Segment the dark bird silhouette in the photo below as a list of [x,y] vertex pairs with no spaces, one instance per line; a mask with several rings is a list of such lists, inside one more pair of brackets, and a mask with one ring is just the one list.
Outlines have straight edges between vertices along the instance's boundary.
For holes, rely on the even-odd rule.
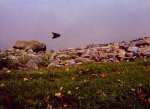
[[61,35],[57,33],[52,32],[53,35],[52,39],[54,39],[60,37]]

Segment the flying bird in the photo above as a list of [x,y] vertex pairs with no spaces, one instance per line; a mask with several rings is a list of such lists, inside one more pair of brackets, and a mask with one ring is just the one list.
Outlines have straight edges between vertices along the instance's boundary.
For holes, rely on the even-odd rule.
[[52,32],[53,35],[52,39],[54,39],[60,37],[61,35],[57,33]]

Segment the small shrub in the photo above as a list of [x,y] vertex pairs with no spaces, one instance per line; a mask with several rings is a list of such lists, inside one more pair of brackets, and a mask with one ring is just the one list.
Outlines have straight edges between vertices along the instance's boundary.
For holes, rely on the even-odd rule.
[[49,57],[48,56],[44,56],[43,58],[42,56],[42,60],[38,62],[38,66],[42,68],[45,67],[47,67],[49,64]]
[[60,57],[60,60],[70,60],[72,58],[68,57]]
[[18,67],[17,62],[16,62],[12,59],[11,58],[7,52],[3,52],[5,53],[1,53],[0,56],[0,69],[4,68],[5,66],[5,68],[14,69],[15,68],[16,69]]
[[18,62],[20,66],[26,66],[26,64],[29,60],[31,58],[27,55],[24,55],[22,54],[18,56]]

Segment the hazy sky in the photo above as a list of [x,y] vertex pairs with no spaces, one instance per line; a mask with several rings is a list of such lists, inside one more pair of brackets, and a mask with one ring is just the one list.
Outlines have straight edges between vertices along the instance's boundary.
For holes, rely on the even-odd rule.
[[[150,0],[0,0],[0,49],[9,48],[14,44],[16,40],[37,40],[46,43],[48,49],[56,49],[83,46],[89,44],[96,43],[94,44],[101,43],[105,43],[118,41],[125,40],[130,40],[139,37],[146,36],[150,36]],[[51,32],[57,32],[63,36],[52,41],[51,37],[52,37]]]

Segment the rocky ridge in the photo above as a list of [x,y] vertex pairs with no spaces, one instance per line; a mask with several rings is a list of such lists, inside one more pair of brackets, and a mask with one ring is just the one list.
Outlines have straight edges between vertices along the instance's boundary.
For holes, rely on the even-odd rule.
[[[38,51],[30,47],[27,50],[25,46],[21,48],[14,47],[6,50],[7,54],[9,54],[10,59],[17,63],[17,68],[20,69],[38,69],[44,67],[51,67],[53,66],[58,67],[77,64],[82,64],[89,61],[102,62],[112,62],[127,61],[131,61],[137,58],[145,57],[144,58],[150,57],[150,37],[143,37],[145,38],[140,38],[135,40],[129,41],[124,41],[115,43],[103,44],[96,44],[88,45],[84,47],[74,48],[70,48],[62,50],[56,51],[46,51],[45,53],[46,48],[47,47],[42,45],[42,48],[44,49],[38,49]],[[40,48],[41,47],[39,45],[38,48]],[[3,52],[0,53],[1,54],[3,54]]]

